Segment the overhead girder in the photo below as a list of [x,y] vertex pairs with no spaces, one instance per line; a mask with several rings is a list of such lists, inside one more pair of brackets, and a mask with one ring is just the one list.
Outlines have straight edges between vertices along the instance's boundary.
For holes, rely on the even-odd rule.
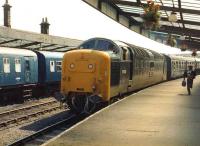
[[[116,4],[118,4],[130,6],[135,6],[139,7],[142,6],[136,2],[129,1],[115,0],[109,0],[107,1],[111,1],[115,3]],[[180,12],[181,11],[183,13],[197,14],[198,16],[200,14],[200,10],[187,9],[183,8],[179,9],[181,8],[173,8],[174,11],[176,12]],[[160,8],[161,10],[172,11],[172,8],[173,7],[164,6],[160,6]],[[142,5],[147,6],[147,4],[142,4]]]
[[58,49],[70,47],[68,46],[60,46],[62,47],[58,47],[51,49],[47,49],[47,51],[54,51]]
[[[182,23],[183,22],[185,24],[196,25],[200,25],[200,22],[191,21],[187,20],[179,20],[175,23]],[[140,17],[140,14],[128,12],[123,12],[124,14],[135,17]],[[168,19],[169,18],[161,18],[162,21],[166,21],[169,22]]]
[[42,46],[42,43],[40,47],[33,48],[37,50],[41,48],[45,48],[55,46],[57,44],[52,44],[44,46]]
[[12,39],[12,40],[0,42],[0,46],[1,45],[13,42],[20,40],[18,39]]
[[162,25],[161,28],[160,27],[157,31],[161,32],[165,32],[170,33],[168,32],[176,34],[183,35],[183,34],[187,36],[200,37],[200,30],[193,29],[185,28],[184,29],[179,27],[173,27],[175,26],[171,27],[173,26]]
[[181,20],[183,27],[184,29],[185,27],[182,11],[181,6],[181,0],[178,0],[179,11]]
[[[128,15],[124,14],[126,15],[124,15],[122,10],[113,3],[112,1],[108,0],[101,0],[108,3],[112,5],[112,7],[113,5],[116,10],[117,10],[118,16],[119,17],[119,14],[122,14],[128,18],[129,18],[131,24],[135,24],[135,25],[139,24],[138,21],[137,21],[133,18]],[[118,22],[119,20],[119,19],[118,17]],[[139,1],[140,1],[141,0],[139,0]]]
[[27,43],[22,45],[14,46],[17,48],[24,48],[35,45],[41,44],[41,42],[30,42],[32,43]]

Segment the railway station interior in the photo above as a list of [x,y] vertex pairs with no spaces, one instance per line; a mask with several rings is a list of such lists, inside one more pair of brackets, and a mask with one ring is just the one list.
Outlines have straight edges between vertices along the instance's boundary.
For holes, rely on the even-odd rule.
[[200,146],[200,59],[199,55],[200,41],[200,1],[196,0],[79,0],[54,2],[34,0],[27,1],[23,0],[1,0],[2,9],[0,23],[0,146],[40,145],[45,146],[172,146]]

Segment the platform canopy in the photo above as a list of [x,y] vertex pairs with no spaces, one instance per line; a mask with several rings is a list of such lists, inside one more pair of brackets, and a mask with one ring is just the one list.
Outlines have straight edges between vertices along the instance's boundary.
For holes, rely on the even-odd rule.
[[18,30],[5,27],[0,27],[0,46],[5,47],[20,48],[32,50],[54,51],[57,51],[64,52],[70,49],[72,49],[78,46],[82,41],[80,40],[73,39],[60,37],[43,34],[36,33]]
[[[166,33],[169,33],[185,37],[185,41],[193,48],[198,48],[200,45],[200,0],[152,0],[160,5],[161,18],[160,22],[161,26],[158,30],[155,31]],[[94,0],[92,1],[97,1],[97,5],[95,6],[95,3],[90,0],[82,0],[84,1],[108,15],[117,21],[120,21],[120,17],[122,16],[126,19],[128,19],[129,28],[134,25],[137,26],[141,26],[143,21],[141,17],[141,14],[145,13],[142,7],[147,5],[147,0]],[[175,22],[170,22],[168,19],[171,14],[172,11],[176,13],[177,17],[177,21]],[[104,5],[105,3],[109,5],[114,13],[110,12],[108,12],[108,8],[105,13],[105,10]],[[112,16],[116,11],[116,19]]]

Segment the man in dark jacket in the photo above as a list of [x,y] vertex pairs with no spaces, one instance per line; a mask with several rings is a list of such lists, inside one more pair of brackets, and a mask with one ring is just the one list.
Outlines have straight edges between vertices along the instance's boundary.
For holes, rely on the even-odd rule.
[[192,88],[193,84],[193,79],[195,78],[196,74],[196,73],[197,72],[193,71],[193,67],[192,66],[188,66],[189,70],[187,70],[185,71],[183,76],[185,81],[185,78],[187,78],[187,87],[188,95],[191,95],[191,91],[190,88]]

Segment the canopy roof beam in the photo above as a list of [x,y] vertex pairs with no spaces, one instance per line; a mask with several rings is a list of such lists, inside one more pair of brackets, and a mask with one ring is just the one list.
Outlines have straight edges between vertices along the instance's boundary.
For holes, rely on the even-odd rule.
[[[137,2],[128,1],[116,0],[110,0],[108,1],[112,1],[116,4],[119,4],[129,6],[133,6],[140,7],[140,3],[139,5]],[[179,9],[181,8],[173,8],[174,11],[179,12],[186,13],[195,14],[199,15],[200,14],[200,10],[187,9],[183,8]],[[172,7],[165,6],[161,5],[160,8],[162,10],[171,11],[172,9]],[[147,4],[142,4],[142,5],[147,6]]]

